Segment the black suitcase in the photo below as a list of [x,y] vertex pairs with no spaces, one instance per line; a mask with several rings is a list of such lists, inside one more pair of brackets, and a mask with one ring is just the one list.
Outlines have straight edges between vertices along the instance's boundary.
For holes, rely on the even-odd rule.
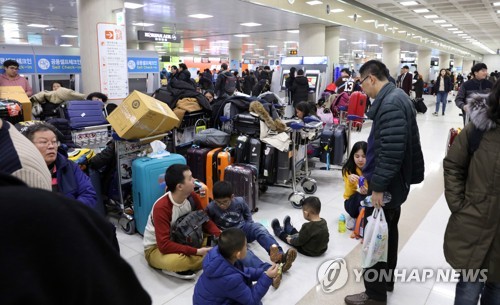
[[235,150],[235,163],[248,163],[249,157],[249,152],[248,154],[249,148],[249,140],[248,136],[244,135],[240,135],[242,136],[238,136],[236,143]]
[[264,178],[265,183],[271,185],[276,183],[277,161],[277,153],[278,153],[277,149],[272,146],[266,143],[262,155],[262,161],[263,165],[260,169],[259,175]]
[[258,182],[257,177],[258,173],[256,168],[252,165],[248,164],[233,164],[226,167],[224,175],[224,180],[228,181],[232,184],[234,196],[239,197],[243,197],[248,205],[252,212],[256,212],[259,209],[256,207],[258,196]]
[[343,157],[346,151],[347,147],[347,138],[346,129],[345,125],[327,125],[323,130],[320,139],[320,144],[321,152],[320,161],[324,163],[328,163],[336,165],[342,165],[343,161]]
[[233,128],[239,133],[240,133],[251,136],[260,137],[260,119],[250,114],[237,114],[233,119]]
[[0,99],[0,118],[1,118],[13,124],[13,125],[22,121],[24,121],[23,112],[21,103],[15,100],[9,99]]
[[192,147],[187,150],[187,164],[190,168],[193,177],[201,181],[206,184],[206,173],[207,155],[211,150],[211,148],[206,148]]
[[291,161],[291,153],[287,151],[283,152],[281,151],[277,151],[277,163],[276,182],[279,184],[283,184],[287,183],[290,179],[291,173],[290,167]]
[[261,153],[262,145],[260,140],[255,138],[251,138],[249,142],[248,159],[248,163],[255,166],[257,168],[257,172],[260,173],[259,168],[260,170]]
[[422,98],[417,98],[412,100],[415,106],[416,111],[420,113],[426,113],[427,109],[427,107],[424,102],[424,99]]

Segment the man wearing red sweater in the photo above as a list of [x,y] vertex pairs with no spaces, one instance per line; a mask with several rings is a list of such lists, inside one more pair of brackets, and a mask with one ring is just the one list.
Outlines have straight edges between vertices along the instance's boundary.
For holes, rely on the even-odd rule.
[[33,93],[32,89],[27,80],[23,77],[19,75],[19,64],[17,61],[8,59],[3,64],[5,70],[5,74],[0,74],[0,86],[21,86],[24,90],[29,98]]
[[[165,174],[165,180],[168,191],[155,202],[151,212],[145,229],[143,243],[145,251],[145,257],[149,264],[154,268],[160,269],[165,273],[169,275],[184,279],[193,279],[196,275],[194,271],[202,269],[202,263],[204,255],[207,254],[211,247],[194,248],[190,246],[177,243],[171,240],[171,225],[175,223],[178,218],[192,211],[188,197],[192,196],[197,210],[203,210],[201,203],[198,197],[194,192],[194,181],[190,168],[186,165],[176,164],[169,167]],[[203,225],[203,231],[208,234],[218,237],[222,231],[210,220]]]

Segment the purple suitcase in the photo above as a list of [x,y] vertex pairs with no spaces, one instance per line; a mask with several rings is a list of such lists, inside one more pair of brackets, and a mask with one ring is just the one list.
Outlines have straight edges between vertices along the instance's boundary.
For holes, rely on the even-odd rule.
[[190,168],[193,177],[201,181],[206,185],[206,173],[207,155],[211,148],[202,148],[194,146],[189,148],[187,152],[187,164]]
[[61,107],[63,118],[66,118],[69,122],[71,129],[81,129],[85,127],[101,125],[108,124],[104,114],[104,103],[100,101],[88,100],[82,101],[68,101],[62,104]]
[[225,181],[229,181],[233,187],[234,197],[243,197],[248,205],[252,212],[258,212],[257,204],[258,190],[259,187],[257,178],[258,174],[257,169],[255,166],[248,164],[232,164],[225,169],[224,178]]

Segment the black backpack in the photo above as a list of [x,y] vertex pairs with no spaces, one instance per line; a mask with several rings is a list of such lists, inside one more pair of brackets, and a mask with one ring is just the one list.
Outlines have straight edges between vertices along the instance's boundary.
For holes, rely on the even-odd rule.
[[218,76],[222,78],[221,85],[221,90],[230,96],[233,95],[236,90],[236,84],[237,80],[235,76],[230,71],[227,71]]
[[176,222],[172,225],[171,230],[171,239],[175,242],[186,245],[196,248],[201,248],[204,238],[202,229],[202,225],[208,221],[209,219],[208,215],[202,210],[196,210],[193,198],[189,197],[188,199],[191,205],[192,211],[178,218]]

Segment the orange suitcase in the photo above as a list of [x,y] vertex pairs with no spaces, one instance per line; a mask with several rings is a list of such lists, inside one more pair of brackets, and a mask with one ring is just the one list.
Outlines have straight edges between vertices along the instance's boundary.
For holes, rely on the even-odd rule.
[[226,148],[218,154],[218,169],[217,169],[219,176],[219,180],[222,181],[224,180],[224,172],[226,168],[230,165],[234,163],[234,158],[231,153],[232,149],[233,148],[227,147],[229,148]]
[[200,200],[203,208],[204,209],[208,206],[209,202],[208,190],[206,185],[204,183],[197,179],[195,179],[195,192]]
[[213,186],[216,182],[220,180],[220,176],[218,172],[218,166],[219,160],[218,162],[219,157],[218,155],[222,152],[222,148],[216,148],[211,150],[207,153],[206,162],[206,185],[208,189],[208,196],[209,198],[213,198],[212,189],[213,191]]

